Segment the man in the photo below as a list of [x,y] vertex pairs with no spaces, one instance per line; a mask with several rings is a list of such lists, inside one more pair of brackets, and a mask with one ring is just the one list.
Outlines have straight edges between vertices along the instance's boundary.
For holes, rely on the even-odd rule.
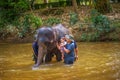
[[75,52],[74,54],[75,44],[74,45],[73,40],[71,36],[69,35],[65,35],[65,36],[67,43],[65,47],[64,48],[64,63],[67,64],[73,64],[75,60]]
[[[78,58],[78,49],[76,41],[74,40],[72,35],[70,34],[69,33],[70,38],[71,36],[72,41],[74,44],[75,57],[75,60],[79,59]],[[66,35],[64,36],[67,37],[69,35]]]

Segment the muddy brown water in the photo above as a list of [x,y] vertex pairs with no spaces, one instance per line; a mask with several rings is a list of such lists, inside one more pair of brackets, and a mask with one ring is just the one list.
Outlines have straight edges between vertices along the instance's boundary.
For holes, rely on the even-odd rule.
[[43,64],[38,68],[40,69],[33,69],[32,67],[34,63],[32,60],[32,52],[31,43],[17,44],[4,43],[0,43],[0,80],[120,80],[120,42],[97,42],[93,43],[78,43],[79,53],[79,59],[73,64],[75,65],[67,66],[62,63],[64,62],[56,62],[55,58],[53,58],[52,62],[51,62],[47,64]]

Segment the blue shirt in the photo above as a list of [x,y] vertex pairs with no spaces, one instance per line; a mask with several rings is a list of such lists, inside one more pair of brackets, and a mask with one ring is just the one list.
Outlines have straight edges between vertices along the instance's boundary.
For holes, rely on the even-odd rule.
[[73,42],[72,41],[69,45],[68,42],[65,47],[67,47],[65,48],[71,51],[69,53],[65,53],[64,56],[66,58],[70,57],[74,57],[74,49],[75,47]]
[[77,46],[76,41],[73,40],[72,42],[74,43],[74,47],[76,50]]

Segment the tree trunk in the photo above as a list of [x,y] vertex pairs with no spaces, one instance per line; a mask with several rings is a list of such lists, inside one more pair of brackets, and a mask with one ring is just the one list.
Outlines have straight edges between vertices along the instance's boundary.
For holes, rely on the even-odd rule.
[[34,4],[35,0],[31,0],[31,3],[30,4],[32,9],[34,9]]
[[48,3],[48,0],[44,0],[44,3]]
[[112,10],[111,9],[109,0],[94,0],[94,6],[96,10],[97,8],[98,12],[103,13],[108,13]]
[[76,8],[78,8],[76,0],[72,0],[72,5],[74,9],[75,12],[78,13],[78,9]]
[[93,1],[91,0],[89,0],[89,6],[92,6]]

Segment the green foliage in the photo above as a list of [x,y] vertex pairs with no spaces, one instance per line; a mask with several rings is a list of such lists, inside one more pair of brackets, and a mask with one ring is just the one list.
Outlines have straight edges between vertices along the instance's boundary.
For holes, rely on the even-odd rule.
[[120,29],[120,20],[116,21],[115,20],[112,22],[112,26],[117,27],[119,27]]
[[42,25],[42,21],[40,17],[39,19],[39,17],[32,14],[28,14],[24,16],[23,26],[24,25],[25,26],[29,25],[29,27],[31,23],[31,26],[37,28],[41,25]]
[[61,23],[61,20],[58,18],[53,18],[51,17],[46,20],[44,20],[44,24],[49,26],[53,26],[52,25]]
[[39,18],[35,16],[30,14],[24,15],[24,11],[25,13],[29,8],[30,4],[29,0],[1,0],[0,3],[1,8],[0,11],[0,32],[1,30],[0,34],[6,35],[4,34],[8,33],[12,31],[12,29],[16,31],[13,32],[18,32],[19,36],[19,37],[23,37],[27,32],[29,32],[30,29],[31,31],[31,28],[36,29],[40,24],[41,26],[42,21],[41,23],[41,19],[39,19]]
[[8,1],[9,6],[13,7],[10,9],[14,9],[15,11],[24,12],[24,11],[29,9],[29,0],[18,0],[16,1],[12,0],[8,0],[9,2]]
[[76,21],[77,23],[79,19],[78,18],[78,14],[73,12],[71,12],[70,15],[70,19],[69,24],[72,25],[76,24]]
[[38,27],[42,25],[42,19],[32,14],[27,14],[23,16],[21,20],[20,19],[18,23],[18,21],[14,23],[17,23],[19,25],[16,25],[18,30],[18,33],[19,37],[23,37],[27,34],[25,33],[30,33],[35,31]]
[[16,1],[12,0],[8,0],[4,1],[6,0],[1,0],[0,3],[1,3],[0,6],[1,6],[0,13],[0,19],[3,21],[0,21],[0,26],[3,26],[7,24],[13,24],[11,23],[15,21],[14,20],[18,19],[21,15],[22,12],[24,12],[29,9],[29,1],[27,0],[14,0]]
[[[86,26],[85,30],[87,27],[87,30],[83,31],[83,33],[81,35],[81,40],[84,41],[97,41],[101,40],[101,38],[106,36],[106,34],[107,34],[111,31],[115,29],[111,26],[110,20],[106,17],[106,16],[101,14],[95,10],[92,10],[90,14],[91,14],[90,20],[89,23],[92,23],[87,26]],[[85,25],[83,25],[81,26],[80,24],[80,29],[81,31],[83,27],[84,28]]]
[[38,27],[42,25],[42,19],[32,14],[26,14],[22,16],[17,19],[17,18],[11,23],[13,24],[9,24],[3,25],[0,27],[0,31],[1,33],[0,34],[4,35],[3,36],[3,38],[6,34],[7,33],[13,33],[13,29],[15,34],[16,33],[19,35],[17,36],[21,38],[24,37],[27,33],[31,34],[29,33],[34,33],[34,32]]
[[82,33],[81,37],[81,41],[98,41],[100,36],[100,34],[96,32],[94,33]]
[[13,22],[20,18],[22,12],[26,12],[24,11],[28,10],[29,6],[29,1],[27,0],[0,0],[0,7],[1,5],[0,12],[0,30],[2,30],[2,32],[8,28],[5,26],[12,25],[15,23]]
[[90,19],[93,25],[92,27],[96,29],[97,32],[109,32],[111,30],[110,25],[110,21],[106,16],[101,14],[95,10],[92,10],[91,13],[91,18]]

